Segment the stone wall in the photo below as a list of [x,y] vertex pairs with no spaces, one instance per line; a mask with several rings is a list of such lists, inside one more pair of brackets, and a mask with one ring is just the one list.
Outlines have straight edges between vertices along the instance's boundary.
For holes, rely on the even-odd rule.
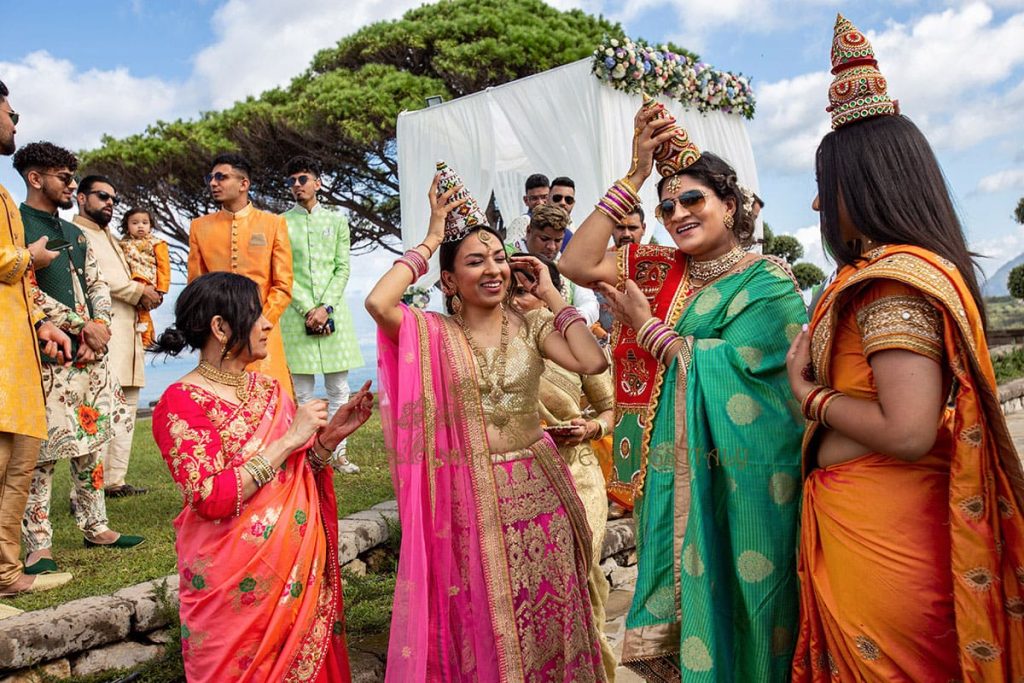
[[1006,383],[998,387],[1000,400],[1004,414],[1009,414],[1017,412],[1024,409],[1024,378],[1020,378]]
[[[176,610],[178,603],[178,576],[173,575],[126,588],[111,595],[85,598],[47,609],[28,612],[0,621],[0,683],[26,683],[38,680],[31,672],[36,667],[55,677],[83,676],[114,669],[129,668],[158,657],[171,637],[166,611],[161,609],[157,595],[166,593],[167,604]],[[397,524],[397,503],[388,501],[339,520],[339,562],[344,570],[365,574],[373,552],[389,540],[390,530]],[[632,519],[622,519],[609,522],[602,554],[602,565],[614,588],[634,582],[636,575],[635,544]],[[354,681],[360,683],[382,680],[383,668],[382,654],[356,649],[351,652]]]

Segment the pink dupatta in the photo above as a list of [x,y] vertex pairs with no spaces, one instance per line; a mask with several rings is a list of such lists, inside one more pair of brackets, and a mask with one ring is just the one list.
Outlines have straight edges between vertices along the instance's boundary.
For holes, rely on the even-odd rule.
[[476,381],[470,366],[455,357],[458,353],[445,333],[442,317],[403,307],[405,315],[397,344],[380,333],[378,359],[381,412],[402,525],[400,558],[393,610],[386,681],[397,683],[428,681],[476,681],[494,683],[500,681],[499,662],[512,634],[496,634],[492,626],[477,520],[471,518],[476,507],[470,454],[486,449],[478,398],[474,400]]
[[186,505],[175,521],[179,573],[183,655],[189,683],[208,681],[350,681],[350,674],[344,636],[341,587],[337,561],[337,513],[330,468],[315,473],[301,448],[290,456],[278,476],[241,505],[240,514],[210,519],[209,498],[234,494],[235,469],[285,433],[295,413],[295,405],[274,379],[254,373],[250,378],[249,399],[241,405],[230,404],[197,386],[177,383],[167,389],[154,412],[153,433],[172,474],[186,498]]

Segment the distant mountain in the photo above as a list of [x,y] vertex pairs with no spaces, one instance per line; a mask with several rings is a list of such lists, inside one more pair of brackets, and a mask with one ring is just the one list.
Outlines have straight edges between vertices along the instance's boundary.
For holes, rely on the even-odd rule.
[[1007,283],[1010,272],[1013,268],[1024,263],[1024,252],[1005,264],[994,273],[985,283],[982,288],[983,292],[983,296],[1005,296],[1009,295]]

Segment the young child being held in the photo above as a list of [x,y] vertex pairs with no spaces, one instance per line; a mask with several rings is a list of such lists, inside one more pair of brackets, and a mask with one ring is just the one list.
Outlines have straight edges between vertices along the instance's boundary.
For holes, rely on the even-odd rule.
[[[167,243],[154,237],[155,220],[148,210],[140,208],[132,208],[123,217],[121,223],[121,232],[124,236],[120,243],[134,280],[154,287],[163,295],[169,290],[170,278],[170,266],[169,251]],[[153,322],[149,311],[140,308],[137,312],[137,331],[142,332],[143,347],[148,348],[155,342]]]

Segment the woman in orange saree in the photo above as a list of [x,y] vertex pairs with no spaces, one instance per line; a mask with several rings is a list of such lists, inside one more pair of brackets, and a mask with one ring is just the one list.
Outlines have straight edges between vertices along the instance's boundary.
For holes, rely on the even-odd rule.
[[372,400],[366,386],[328,422],[324,401],[313,401],[297,408],[278,382],[269,376],[244,372],[245,365],[265,355],[267,334],[271,326],[262,315],[258,290],[250,279],[229,273],[211,273],[198,278],[181,293],[176,306],[176,323],[157,341],[161,349],[175,354],[187,345],[200,350],[200,366],[166,389],[153,414],[153,434],[173,478],[183,493],[185,506],[174,522],[178,560],[182,649],[187,679],[192,683],[204,681],[350,681],[344,632],[342,594],[337,555],[337,511],[328,463],[332,447],[368,418]]
[[[818,194],[814,206],[821,214],[823,240],[841,267],[813,310],[810,327],[795,339],[788,358],[790,384],[810,423],[804,439],[804,498],[798,571],[801,583],[801,625],[793,672],[793,681],[1020,681],[1024,673],[1024,477],[1004,420],[984,334],[984,319],[973,264],[940,170],[925,137],[889,100],[868,43],[852,24],[840,16],[833,51],[836,79],[831,92],[834,131],[824,138],[817,154]],[[878,89],[867,101],[858,84]]]

